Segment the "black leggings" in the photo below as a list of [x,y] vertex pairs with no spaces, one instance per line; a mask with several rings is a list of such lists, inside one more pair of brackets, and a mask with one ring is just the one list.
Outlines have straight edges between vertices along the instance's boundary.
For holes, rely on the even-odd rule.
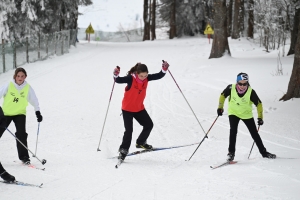
[[0,161],[0,173],[1,175],[4,171],[5,173],[5,170],[2,165]]
[[266,148],[264,146],[260,136],[258,133],[255,122],[253,118],[247,119],[241,119],[238,117],[234,115],[229,115],[230,131],[229,146],[228,151],[234,153],[235,153],[236,139],[237,134],[238,126],[239,121],[241,120],[244,122],[248,129],[260,152],[261,153],[265,152],[266,150]]
[[[26,132],[26,115],[18,115],[14,116],[5,116],[6,120],[6,127],[8,127],[12,120],[15,124],[16,130],[15,136],[27,147],[27,139],[28,135]],[[25,158],[29,158],[28,150],[18,141],[16,139],[16,143],[18,152],[19,159],[21,160]],[[2,127],[0,129],[0,139],[6,129]]]
[[133,129],[133,118],[137,120],[138,123],[142,126],[143,126],[143,129],[138,138],[136,141],[137,144],[141,144],[145,143],[150,134],[151,131],[153,127],[153,123],[149,115],[145,109],[144,110],[137,112],[130,112],[122,110],[123,117],[125,130],[122,143],[119,147],[128,150],[131,144]]

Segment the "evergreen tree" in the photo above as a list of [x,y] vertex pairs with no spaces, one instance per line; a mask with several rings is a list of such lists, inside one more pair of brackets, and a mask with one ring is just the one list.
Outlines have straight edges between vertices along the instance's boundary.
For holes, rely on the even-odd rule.
[[14,0],[1,0],[0,5],[0,39],[7,39],[9,35],[9,27],[7,19],[8,14],[9,14],[16,11]]
[[[8,14],[8,21],[10,32],[10,39],[18,39],[31,35],[35,35],[40,29],[40,27],[37,22],[36,8],[35,7],[36,0],[14,0],[16,9],[16,12],[11,12],[13,13]],[[37,1],[43,4],[43,0],[41,1]]]
[[[205,23],[204,22],[205,18],[204,13],[204,6],[202,1],[198,0],[161,0],[161,6],[159,10],[160,16],[164,22],[168,22],[170,26],[170,32],[175,30],[176,36],[189,35],[193,35],[202,31],[203,31]],[[175,14],[175,20],[173,18]]]
[[202,2],[203,1],[195,0],[189,0],[187,1],[183,1],[183,2],[179,4],[177,13],[178,15],[176,19],[177,21],[177,36],[188,35],[192,36],[197,33],[206,28],[204,26],[203,28],[204,14],[204,6]]
[[32,36],[36,35],[41,32],[46,34],[51,33],[58,31],[77,28],[77,22],[79,13],[78,8],[79,5],[84,5],[86,6],[92,4],[92,0],[13,0],[4,0],[12,3],[16,7],[15,12],[11,12],[6,16],[8,16],[6,24],[9,28],[10,32],[10,38],[17,40],[28,36]]

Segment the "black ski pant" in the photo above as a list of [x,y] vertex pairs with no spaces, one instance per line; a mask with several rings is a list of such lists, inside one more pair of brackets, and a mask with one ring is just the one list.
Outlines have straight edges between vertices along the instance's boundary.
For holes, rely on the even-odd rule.
[[229,115],[230,130],[229,145],[228,151],[234,153],[235,153],[236,139],[237,134],[238,126],[239,121],[241,120],[244,122],[248,129],[260,152],[261,153],[265,152],[266,150],[266,148],[264,146],[260,136],[258,133],[254,119],[255,118],[245,119],[241,119],[238,117],[234,115]]
[[0,161],[0,173],[1,175],[4,171],[5,173],[5,170],[2,165]]
[[[17,115],[15,116],[5,116],[6,120],[6,127],[8,127],[12,121],[14,122],[16,129],[15,137],[16,136],[27,148],[27,139],[28,135],[26,132],[26,115]],[[18,141],[16,139],[16,143],[18,152],[19,159],[22,160],[25,158],[29,158],[28,150]],[[0,127],[0,139],[6,129],[2,127]]]
[[130,112],[122,110],[123,117],[125,130],[122,143],[119,147],[128,150],[131,144],[133,129],[133,117],[142,127],[143,125],[143,129],[136,141],[137,144],[144,144],[149,136],[151,131],[153,127],[153,123],[149,115],[145,109],[144,110],[137,112]]

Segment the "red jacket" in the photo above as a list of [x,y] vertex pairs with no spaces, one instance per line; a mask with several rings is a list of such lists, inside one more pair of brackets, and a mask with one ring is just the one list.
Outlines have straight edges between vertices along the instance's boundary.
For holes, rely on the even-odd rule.
[[131,112],[138,112],[144,110],[145,108],[143,103],[146,96],[146,91],[148,83],[148,78],[145,79],[142,83],[138,83],[134,77],[132,75],[132,84],[129,90],[128,91],[126,86],[124,96],[122,103],[122,110],[128,111]]

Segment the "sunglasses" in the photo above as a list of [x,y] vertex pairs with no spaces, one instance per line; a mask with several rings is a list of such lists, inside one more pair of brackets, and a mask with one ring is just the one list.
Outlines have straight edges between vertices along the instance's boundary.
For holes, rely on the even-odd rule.
[[248,85],[247,81],[246,83],[242,83],[238,82],[238,85],[241,86],[247,86]]

